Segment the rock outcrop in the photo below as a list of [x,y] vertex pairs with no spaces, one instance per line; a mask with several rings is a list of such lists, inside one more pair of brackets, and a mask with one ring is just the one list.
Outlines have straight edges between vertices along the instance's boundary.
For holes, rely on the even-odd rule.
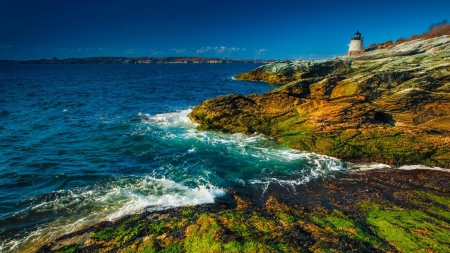
[[445,172],[417,170],[411,171],[377,171],[360,172],[339,174],[332,178],[285,188],[273,184],[266,189],[242,189],[232,193],[225,199],[216,200],[216,204],[183,207],[132,215],[113,222],[104,222],[61,237],[40,247],[37,253],[60,252],[245,252],[450,252],[449,240],[450,196],[449,190],[450,173]]
[[229,132],[250,133],[259,132],[273,137],[293,148],[334,156],[345,160],[363,162],[374,161],[392,164],[414,164],[419,163],[433,166],[450,167],[450,36],[443,36],[424,40],[413,40],[387,48],[370,51],[356,57],[345,57],[316,61],[287,61],[270,63],[249,72],[238,75],[236,79],[260,81],[283,85],[264,94],[244,96],[233,94],[210,99],[195,108],[190,115],[191,119],[200,124],[201,129]]

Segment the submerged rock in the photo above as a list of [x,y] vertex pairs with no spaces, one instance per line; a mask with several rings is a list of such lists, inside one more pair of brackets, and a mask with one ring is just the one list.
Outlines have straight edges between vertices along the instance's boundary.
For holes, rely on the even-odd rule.
[[191,119],[199,124],[202,129],[237,133],[248,133],[259,132],[273,137],[293,148],[334,156],[350,161],[374,161],[392,164],[414,164],[418,163],[449,168],[450,164],[450,37],[442,36],[426,40],[413,40],[387,48],[370,51],[356,57],[345,57],[316,61],[287,61],[270,63],[248,72],[238,75],[236,79],[260,81],[283,85],[264,94],[244,96],[234,94],[207,100],[195,108],[190,115]]

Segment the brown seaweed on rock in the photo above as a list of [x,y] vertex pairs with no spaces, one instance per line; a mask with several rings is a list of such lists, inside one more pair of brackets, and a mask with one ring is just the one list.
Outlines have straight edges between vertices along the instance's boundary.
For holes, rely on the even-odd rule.
[[287,61],[270,63],[248,72],[238,75],[236,79],[262,81],[284,85],[261,95],[242,96],[235,94],[210,99],[195,108],[189,115],[192,120],[200,124],[200,129],[237,133],[252,133],[257,132],[272,136],[292,148],[338,157],[348,161],[365,162],[374,161],[397,165],[404,164],[421,164],[450,168],[450,37],[442,36],[424,40],[415,40],[396,45],[388,49],[380,49],[368,52],[356,57],[345,57],[316,61]]
[[62,237],[41,247],[37,252],[218,252],[450,252],[450,215],[450,173],[426,170],[403,171],[399,170],[384,171],[380,170],[336,174],[333,178],[319,179],[303,184],[288,186],[272,183],[265,189],[257,188],[246,188],[230,190],[225,198],[217,199],[216,204],[184,207],[152,212],[126,217],[114,222],[105,222]]

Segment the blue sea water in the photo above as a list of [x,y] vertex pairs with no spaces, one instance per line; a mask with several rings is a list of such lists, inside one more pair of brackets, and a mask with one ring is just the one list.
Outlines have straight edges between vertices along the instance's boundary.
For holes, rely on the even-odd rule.
[[266,187],[272,183],[288,185],[302,183],[312,178],[327,175],[330,171],[344,169],[346,165],[334,158],[292,150],[260,134],[244,135],[199,131],[187,116],[194,106],[209,98],[232,93],[248,94],[265,92],[275,87],[266,83],[235,81],[232,76],[256,68],[259,64],[231,63],[227,64],[160,64],[138,65],[22,65],[0,64],[0,252],[21,252],[40,245],[61,235],[106,220],[111,220],[147,209],[156,210],[171,207],[214,202],[214,198],[225,194],[225,190],[236,185]]

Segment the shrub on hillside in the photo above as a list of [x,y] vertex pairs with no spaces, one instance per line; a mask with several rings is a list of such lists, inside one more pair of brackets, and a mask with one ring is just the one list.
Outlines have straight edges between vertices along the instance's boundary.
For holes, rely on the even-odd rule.
[[406,38],[401,38],[396,41],[395,44],[399,44],[404,42],[413,40],[418,39],[428,39],[441,36],[444,35],[450,35],[450,24],[446,22],[448,21],[446,20],[443,21],[439,23],[435,24],[434,24],[429,27],[428,31],[423,33],[419,35],[413,35],[409,38],[405,39]]

